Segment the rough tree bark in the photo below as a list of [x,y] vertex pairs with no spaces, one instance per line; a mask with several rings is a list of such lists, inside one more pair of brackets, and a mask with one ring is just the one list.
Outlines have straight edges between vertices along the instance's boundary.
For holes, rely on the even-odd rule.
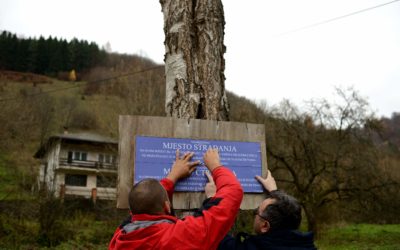
[[225,79],[224,73],[225,63],[223,55],[225,52],[225,47],[223,43],[224,33],[224,15],[221,0],[160,0],[164,16],[165,50],[166,94],[166,111],[167,115],[179,118],[191,118],[215,120],[228,120],[228,116],[229,108],[225,91],[224,83]]

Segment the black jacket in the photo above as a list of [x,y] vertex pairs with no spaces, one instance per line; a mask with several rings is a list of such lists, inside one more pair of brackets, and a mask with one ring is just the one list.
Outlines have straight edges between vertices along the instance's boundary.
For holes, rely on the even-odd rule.
[[313,233],[302,233],[298,231],[285,230],[283,231],[270,232],[262,235],[249,235],[241,233],[235,238],[231,236],[227,235],[221,242],[217,250],[258,250],[262,249],[271,250],[312,250],[317,249],[313,242]]

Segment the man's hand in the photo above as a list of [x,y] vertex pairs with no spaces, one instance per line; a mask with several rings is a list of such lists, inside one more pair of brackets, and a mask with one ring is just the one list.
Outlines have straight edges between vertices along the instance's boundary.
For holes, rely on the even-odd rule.
[[209,182],[205,185],[205,193],[207,198],[209,198],[213,197],[216,193],[216,186],[214,181],[213,178],[209,172],[205,172],[205,173],[207,177]]
[[211,172],[216,168],[220,166],[221,166],[218,150],[210,148],[207,151],[204,155],[203,159],[206,166],[209,170]]
[[196,167],[196,166],[200,164],[200,161],[192,162],[190,162],[190,161],[194,154],[193,152],[189,153],[189,152],[185,153],[181,159],[179,151],[178,149],[176,152],[176,159],[172,167],[170,172],[167,176],[166,178],[170,179],[172,182],[176,183],[179,179],[184,178],[190,176],[193,171],[195,171]]
[[265,189],[269,192],[276,190],[277,190],[277,186],[274,178],[269,170],[268,169],[267,177],[265,179],[257,175],[257,176],[254,177],[262,184]]

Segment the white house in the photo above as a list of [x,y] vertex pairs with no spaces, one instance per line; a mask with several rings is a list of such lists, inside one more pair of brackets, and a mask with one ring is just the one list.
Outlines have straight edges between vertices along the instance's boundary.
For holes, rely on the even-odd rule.
[[71,134],[66,133],[50,137],[46,143],[35,153],[34,158],[41,159],[41,163],[39,177],[40,186],[45,187],[57,197],[72,196],[78,196],[95,199],[104,199],[111,200],[116,199],[117,163],[118,142],[114,139],[91,133],[77,133]]

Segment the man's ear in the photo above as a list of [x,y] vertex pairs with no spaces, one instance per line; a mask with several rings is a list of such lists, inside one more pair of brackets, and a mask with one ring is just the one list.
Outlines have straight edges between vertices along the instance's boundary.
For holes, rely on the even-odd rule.
[[164,212],[165,214],[170,215],[171,213],[171,205],[170,201],[166,200],[168,201],[165,201],[163,206]]
[[270,229],[270,223],[268,221],[264,220],[261,226],[260,230],[262,234],[267,233]]

